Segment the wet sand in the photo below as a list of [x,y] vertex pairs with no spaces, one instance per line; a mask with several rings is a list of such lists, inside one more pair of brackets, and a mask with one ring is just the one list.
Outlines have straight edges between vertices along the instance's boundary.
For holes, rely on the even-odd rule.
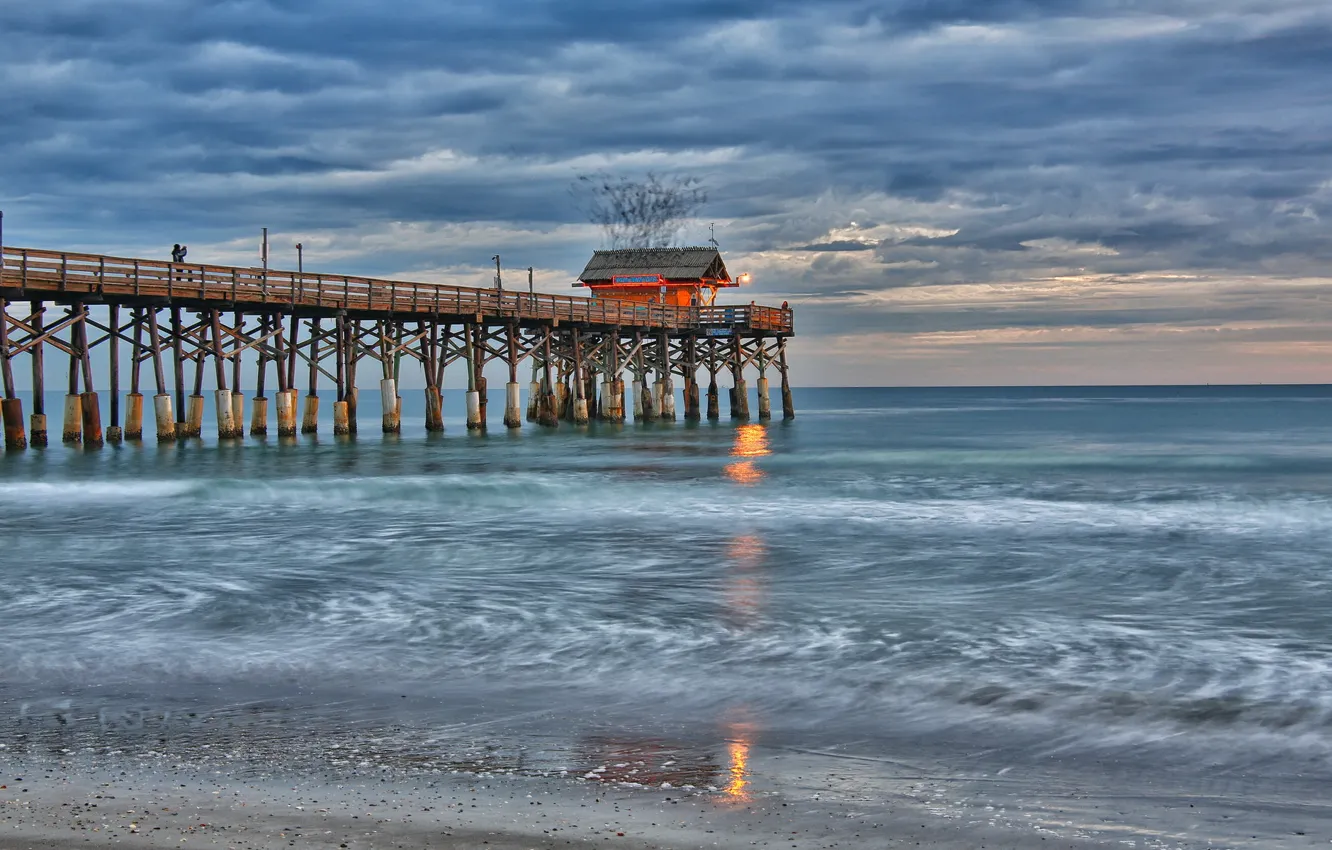
[[751,847],[756,846],[802,848],[922,846],[949,848],[1006,847],[1122,848],[1122,838],[1072,839],[933,814],[922,808],[815,801],[793,802],[776,795],[748,802],[665,789],[627,789],[524,777],[453,777],[433,782],[365,781],[340,784],[251,782],[193,776],[139,775],[70,776],[55,774],[24,778],[0,792],[0,849],[81,848],[116,845],[193,848],[377,847],[508,848],[608,847],[639,848]]

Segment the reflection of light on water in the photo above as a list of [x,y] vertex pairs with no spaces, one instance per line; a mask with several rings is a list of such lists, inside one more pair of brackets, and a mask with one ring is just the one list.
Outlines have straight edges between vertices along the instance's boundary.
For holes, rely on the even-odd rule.
[[761,539],[754,535],[741,535],[731,539],[727,546],[727,558],[734,568],[727,573],[724,586],[725,606],[731,620],[738,627],[747,629],[755,625],[763,608],[765,589],[761,567],[767,550]]
[[729,801],[740,802],[747,802],[751,799],[748,790],[748,762],[751,743],[746,737],[728,741],[728,748],[730,760],[729,770],[729,781],[723,792]]
[[[770,454],[766,429],[763,425],[751,424],[738,426],[735,431],[735,440],[730,453],[732,457],[744,459],[762,457]],[[739,460],[724,467],[723,473],[733,481],[744,486],[751,486],[761,481],[765,474],[753,460]]]

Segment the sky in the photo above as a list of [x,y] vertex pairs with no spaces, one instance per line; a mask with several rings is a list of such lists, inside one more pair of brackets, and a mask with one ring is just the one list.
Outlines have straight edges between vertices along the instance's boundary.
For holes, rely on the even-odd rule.
[[533,265],[538,289],[565,294],[602,236],[570,189],[580,174],[696,176],[709,201],[680,231],[679,244],[703,244],[714,231],[732,273],[750,272],[753,283],[730,298],[796,308],[791,374],[796,385],[969,385],[1326,382],[1332,379],[1332,240],[1332,5],[1323,0],[713,0],[541,0],[476,2],[333,0],[46,0],[0,3],[0,201],[7,245],[168,258],[172,242],[188,243],[191,261],[257,265],[260,227],[270,228],[273,266],[291,268],[301,241],[308,270],[489,286],[496,252],[517,284]]

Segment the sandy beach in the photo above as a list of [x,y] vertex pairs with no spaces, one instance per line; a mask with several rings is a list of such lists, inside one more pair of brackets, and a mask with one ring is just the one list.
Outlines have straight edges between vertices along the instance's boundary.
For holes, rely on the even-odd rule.
[[433,781],[373,780],[343,783],[239,782],[228,778],[149,773],[132,776],[71,776],[54,774],[23,778],[0,792],[0,848],[7,850],[103,847],[114,845],[192,848],[280,848],[296,846],[343,848],[554,848],[574,846],[638,848],[751,847],[756,846],[802,848],[918,846],[949,848],[1006,847],[1122,848],[1124,836],[1080,837],[948,816],[903,800],[872,803],[816,800],[791,801],[777,795],[740,803],[712,794],[681,793],[677,790],[607,788],[596,782],[574,783],[518,777],[451,777]]

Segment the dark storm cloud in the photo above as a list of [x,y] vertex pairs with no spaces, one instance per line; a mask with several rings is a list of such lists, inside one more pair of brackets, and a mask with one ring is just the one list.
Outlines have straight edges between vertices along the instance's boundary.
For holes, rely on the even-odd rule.
[[[849,324],[936,330],[1041,324],[1044,309],[904,312],[843,305],[851,293],[1083,274],[1173,273],[1310,275],[1332,260],[1325,223],[1332,212],[1332,123],[1325,92],[1332,65],[1332,14],[1322,2],[1234,0],[936,0],[630,3],[595,0],[373,3],[357,0],[320,3],[162,0],[51,0],[0,5],[0,197],[11,233],[30,243],[118,246],[180,239],[225,241],[258,225],[357,234],[398,222],[440,227],[484,220],[546,230],[581,221],[567,188],[579,170],[674,171],[702,175],[713,199],[705,215],[732,222],[720,235],[731,252],[769,258],[757,292],[800,294]],[[1187,307],[1140,310],[1107,306],[1086,324],[1186,322]],[[469,261],[477,246],[432,246],[440,262]],[[1281,308],[1242,301],[1227,316],[1271,317]],[[592,245],[570,243],[550,260],[573,268]],[[359,262],[393,271],[403,266],[388,248]]]

